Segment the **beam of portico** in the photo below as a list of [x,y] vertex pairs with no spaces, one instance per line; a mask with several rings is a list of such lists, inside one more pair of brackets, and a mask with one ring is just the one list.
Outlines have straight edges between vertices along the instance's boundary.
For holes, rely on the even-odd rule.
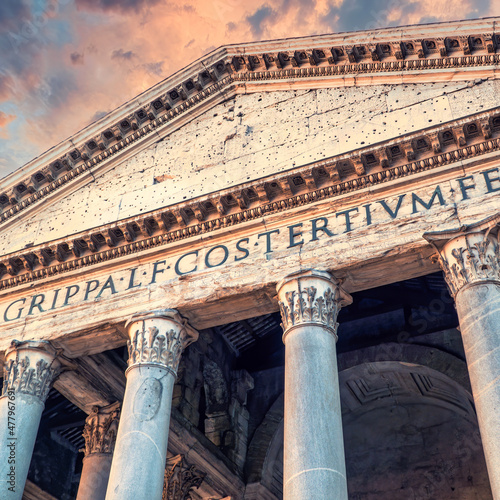
[[[197,492],[206,496],[217,498],[222,495],[228,495],[236,499],[240,498],[245,484],[232,470],[231,465],[214,444],[209,441],[201,432],[186,420],[176,408],[172,408],[169,431],[169,452],[175,455],[180,454],[185,455],[188,460],[199,469],[208,474]],[[126,378],[123,370],[110,360],[104,353],[73,359],[73,369],[63,372],[54,384],[54,388],[73,404],[90,415],[95,407],[108,407],[118,401],[122,402],[125,389]]]
[[[159,308],[168,300],[197,328],[205,328],[276,311],[274,284],[280,279],[280,269],[286,268],[293,272],[313,266],[325,269],[342,269],[340,277],[345,280],[345,289],[350,293],[428,274],[440,268],[429,260],[432,250],[421,234],[437,227],[455,226],[465,220],[477,220],[490,213],[498,205],[496,192],[473,197],[473,190],[469,189],[470,198],[463,203],[458,181],[445,178],[436,184],[424,179],[413,192],[428,203],[438,184],[447,198],[445,206],[437,203],[430,209],[413,213],[408,185],[388,185],[383,200],[394,211],[401,196],[405,195],[398,217],[391,218],[381,203],[366,196],[360,200],[356,192],[333,201],[324,200],[290,209],[284,221],[282,212],[175,243],[168,247],[157,246],[138,254],[127,255],[95,266],[73,271],[3,291],[0,296],[3,317],[8,304],[12,304],[7,314],[17,314],[23,306],[23,316],[1,324],[0,350],[6,349],[12,339],[36,337],[56,342],[71,359],[124,345],[126,339],[123,329],[124,321],[140,307]],[[100,286],[85,300],[85,288],[98,282]],[[321,230],[323,219],[328,219],[332,236]],[[371,224],[367,223],[365,211],[367,203],[371,204]],[[475,172],[478,193],[482,176],[479,166]],[[68,295],[68,304],[51,308],[56,295],[60,305]],[[76,286],[80,288],[79,299],[70,297]],[[350,228],[346,227],[346,210],[353,210],[350,215]],[[175,268],[180,259],[181,276],[177,275]],[[44,295],[43,313],[37,307]],[[316,233],[313,237],[312,220],[316,220]],[[226,263],[218,264],[225,258],[224,249],[228,252]],[[237,249],[238,245],[248,251],[248,255]],[[194,252],[198,252],[198,260],[193,260]],[[386,218],[376,223],[376,217]],[[212,267],[206,266],[207,258]]]
[[[433,251],[421,235],[427,231],[460,225],[465,221],[480,220],[494,211],[498,205],[497,154],[491,152],[486,163],[471,159],[430,173],[426,172],[380,184],[376,190],[356,191],[331,198],[313,200],[296,197],[294,206],[246,221],[237,222],[210,232],[161,244],[161,236],[150,238],[159,243],[140,251],[130,252],[116,258],[110,249],[100,263],[63,272],[0,291],[0,351],[4,351],[12,340],[19,338],[49,340],[62,347],[67,358],[75,358],[119,347],[127,341],[123,323],[139,308],[161,308],[167,299],[195,328],[202,329],[277,311],[274,285],[281,279],[280,268],[295,272],[305,268],[340,269],[346,291],[350,293],[428,274],[439,270],[439,265],[428,260]],[[418,199],[428,204],[434,202],[427,209]],[[444,203],[436,195],[438,187]]]

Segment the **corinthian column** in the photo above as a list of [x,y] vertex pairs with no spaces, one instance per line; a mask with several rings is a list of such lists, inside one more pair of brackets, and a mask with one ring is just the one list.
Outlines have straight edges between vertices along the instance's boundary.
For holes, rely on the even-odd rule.
[[117,438],[106,496],[106,500],[161,500],[162,496],[173,388],[181,355],[185,347],[197,339],[198,335],[174,309],[167,309],[135,315],[128,321],[127,326],[130,339],[128,343],[129,357],[126,374],[127,381]]
[[13,341],[11,346],[6,352],[5,357],[3,391],[0,401],[0,499],[5,500],[20,500],[22,497],[39,425],[46,399],[52,383],[60,371],[60,364],[56,358],[58,353],[47,341],[29,341],[23,342]]
[[316,500],[348,500],[336,353],[337,329],[337,314],[342,306],[350,303],[352,299],[332,276],[322,271],[310,270],[289,276],[280,282],[277,287],[284,332],[283,339],[285,346],[285,401],[284,424],[284,473],[283,484],[285,500],[304,500],[312,498]]
[[500,251],[499,230],[500,214],[475,224],[466,226],[453,231],[427,233],[423,236],[438,250],[438,258],[451,294],[454,297],[465,351],[469,374],[493,496],[496,500],[500,500]]
[[112,456],[115,444],[119,418],[119,402],[102,408],[94,407],[91,414],[87,417],[83,433],[85,440],[85,456],[83,460],[83,467],[77,496],[77,500],[104,500],[110,472]]

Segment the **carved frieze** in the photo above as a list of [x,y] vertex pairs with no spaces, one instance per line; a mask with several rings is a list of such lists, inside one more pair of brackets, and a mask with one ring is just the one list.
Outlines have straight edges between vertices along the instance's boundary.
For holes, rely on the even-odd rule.
[[79,451],[84,451],[86,457],[95,453],[105,453],[112,454],[114,449],[118,427],[120,411],[118,402],[102,408],[96,406],[92,408],[92,412],[86,419],[83,434],[85,441],[85,449]]
[[176,375],[182,351],[191,343],[197,340],[199,334],[188,325],[186,320],[175,311],[169,309],[142,314],[135,315],[127,322],[130,339],[127,343],[129,356],[128,363],[129,367],[140,364],[156,364],[165,367]]
[[[500,150],[500,126],[494,126],[496,136],[484,141],[480,135],[464,137],[464,129],[478,121],[485,120],[492,124],[500,122],[499,112],[489,111],[472,116],[466,123],[460,119],[460,127],[454,127],[454,122],[447,123],[428,131],[428,144],[439,142],[442,151],[437,155],[430,146],[416,155],[412,148],[413,143],[417,144],[421,133],[407,135],[396,144],[394,140],[382,146],[367,148],[295,169],[292,178],[301,181],[299,191],[292,193],[289,186],[290,173],[276,174],[269,178],[224,190],[213,195],[196,198],[169,208],[131,218],[120,222],[119,227],[112,224],[53,243],[56,252],[45,245],[24,250],[0,261],[0,289],[8,288],[118,258],[127,255],[232,226],[268,215],[373,186],[483,155],[491,154]],[[364,157],[367,171],[363,174],[343,175],[341,166],[355,157]],[[189,207],[201,206],[222,207],[223,201],[229,198],[236,200],[242,197],[247,200],[243,209],[236,201],[233,207],[224,205],[223,210],[197,211]],[[403,151],[409,157],[410,151],[412,160],[407,164]],[[460,136],[463,140],[465,147],[460,147]],[[452,133],[456,128],[463,136]],[[191,218],[187,217],[188,212],[193,214]],[[186,219],[177,215],[183,213]],[[335,173],[326,174],[327,170]]]
[[14,391],[15,394],[24,394],[34,396],[45,402],[49,391],[53,382],[60,372],[60,364],[56,357],[58,353],[48,342],[37,342],[33,341],[23,342],[13,341],[11,346],[6,352],[6,360],[4,365],[3,384],[2,396],[6,394],[10,391]]
[[441,266],[451,295],[455,296],[464,286],[489,281],[500,282],[500,214],[483,221],[451,231],[426,233],[424,236],[438,251],[435,257]]
[[206,474],[196,469],[194,465],[188,465],[185,459],[184,455],[178,455],[167,459],[164,480],[162,500],[191,500],[190,492],[200,486]]
[[306,271],[299,274],[288,277],[278,284],[278,299],[285,335],[293,327],[309,325],[319,325],[327,328],[336,335],[338,324],[336,320],[341,307],[352,302],[351,297],[341,288],[340,284],[326,272],[318,271]]
[[[222,90],[226,93],[241,87],[247,88],[249,82],[272,81],[274,86],[281,80],[299,79],[331,78],[345,85],[345,75],[357,75],[373,74],[372,78],[386,78],[402,72],[407,80],[434,71],[456,73],[457,68],[484,68],[484,71],[494,71],[494,67],[500,63],[500,37],[490,32],[476,33],[477,27],[463,25],[473,33],[466,33],[462,26],[454,25],[463,34],[451,37],[413,38],[417,34],[408,29],[403,42],[401,32],[385,31],[386,40],[376,44],[364,44],[357,34],[351,35],[356,39],[354,44],[348,42],[346,38],[326,35],[302,41],[310,45],[290,51],[290,44],[279,40],[273,42],[262,52],[252,52],[252,47],[242,46],[225,47],[217,56],[193,65],[186,71],[182,82],[178,81],[178,74],[158,85],[154,93],[149,93],[151,100],[149,104],[144,104],[144,97],[127,105],[126,112],[112,113],[99,132],[95,130],[79,137],[78,143],[60,152],[61,156],[35,171],[30,171],[22,182],[17,182],[0,195],[0,221],[6,220],[83,173],[106,161],[117,153],[131,147],[148,136],[156,136],[159,130],[169,126],[175,119],[188,113],[205,101],[219,97]],[[463,55],[459,58],[457,50],[463,45]],[[479,30],[491,30],[493,26],[483,26]],[[471,40],[481,40],[481,44],[468,43]]]

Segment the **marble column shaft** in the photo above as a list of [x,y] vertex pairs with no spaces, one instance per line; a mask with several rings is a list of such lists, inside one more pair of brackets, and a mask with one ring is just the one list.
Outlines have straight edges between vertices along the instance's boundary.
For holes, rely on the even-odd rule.
[[113,452],[115,444],[119,418],[119,403],[116,403],[102,408],[94,407],[92,413],[87,417],[83,433],[85,440],[85,456],[83,460],[83,467],[77,496],[77,500],[104,500],[109,479]]
[[173,388],[181,354],[186,346],[197,339],[197,334],[175,310],[167,309],[133,316],[127,324],[130,339],[128,343],[129,355],[129,366],[126,372],[127,382],[106,496],[106,500],[161,500],[162,496]]
[[450,292],[454,296],[478,420],[493,496],[495,500],[500,500],[500,257],[499,228],[495,223],[499,215],[474,225],[463,227],[455,231],[436,233],[428,233],[424,236],[439,250],[439,258]]
[[304,500],[312,498],[316,500],[348,500],[336,353],[337,325],[336,318],[341,306],[350,302],[351,298],[342,290],[337,281],[325,272],[312,270],[289,276],[278,284],[278,295],[284,331],[283,340],[285,344],[285,401],[284,424],[284,470],[283,487],[285,500]]
[[56,357],[58,353],[47,341],[32,341],[20,342],[14,341],[11,347],[6,351],[4,371],[4,381],[2,394],[0,401],[0,496],[1,500],[21,500],[25,485],[41,417],[47,396],[52,383],[59,373],[60,369],[60,364]]

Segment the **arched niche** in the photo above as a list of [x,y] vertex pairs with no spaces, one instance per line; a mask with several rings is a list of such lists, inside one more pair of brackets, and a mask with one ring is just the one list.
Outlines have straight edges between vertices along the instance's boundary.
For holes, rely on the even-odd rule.
[[[465,388],[443,373],[427,366],[399,361],[378,361],[359,364],[342,370],[339,375],[349,496],[350,500],[405,500],[410,499],[461,500],[480,498],[484,500],[492,499],[472,397]],[[283,394],[275,402],[254,435],[249,449],[247,475],[247,499],[282,499],[283,453]]]

